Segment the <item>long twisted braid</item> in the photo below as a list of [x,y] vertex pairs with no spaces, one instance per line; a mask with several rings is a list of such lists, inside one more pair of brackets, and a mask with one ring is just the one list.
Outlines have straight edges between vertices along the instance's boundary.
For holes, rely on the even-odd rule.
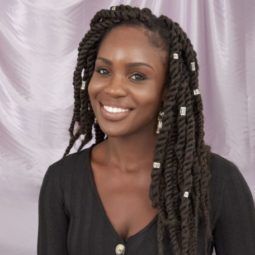
[[[168,73],[165,83],[166,89],[166,98],[163,103],[163,127],[158,135],[155,150],[154,161],[160,165],[153,166],[151,174],[151,182],[149,195],[153,206],[159,208],[157,234],[159,255],[164,254],[164,240],[171,242],[174,255],[197,255],[197,239],[199,219],[204,219],[206,224],[205,247],[205,255],[208,248],[208,241],[212,239],[209,213],[210,209],[209,198],[209,183],[211,175],[208,163],[210,155],[210,146],[204,143],[204,124],[202,98],[198,95],[194,95],[194,90],[198,89],[198,65],[195,51],[185,32],[180,28],[179,24],[163,15],[157,17],[147,8],[141,9],[127,5],[120,5],[113,9],[108,10],[104,9],[97,12],[91,21],[89,30],[79,44],[77,64],[73,75],[74,97],[74,112],[69,130],[70,134],[69,144],[63,156],[67,156],[77,139],[83,134],[84,137],[78,150],[79,152],[93,137],[92,131],[94,127],[96,144],[104,140],[105,136],[99,125],[95,120],[95,116],[91,107],[88,94],[88,86],[94,70],[95,60],[102,40],[115,26],[126,25],[143,27],[152,32],[148,37],[151,44],[168,52]],[[186,107],[186,114],[180,114],[181,107]],[[74,130],[75,123],[78,123],[78,130]],[[184,196],[184,192],[190,194],[190,196]]]

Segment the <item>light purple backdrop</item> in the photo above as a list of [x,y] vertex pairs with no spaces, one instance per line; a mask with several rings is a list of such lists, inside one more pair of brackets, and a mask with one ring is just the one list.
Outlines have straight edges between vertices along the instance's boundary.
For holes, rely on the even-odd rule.
[[68,129],[72,115],[73,103],[72,77],[76,60],[78,43],[88,28],[90,19],[97,10],[121,3],[151,8],[157,15],[163,13],[178,22],[188,34],[197,52],[200,65],[200,87],[204,104],[206,142],[212,146],[213,151],[233,161],[240,168],[255,198],[255,73],[254,69],[255,59],[255,2],[251,0],[242,1],[234,0],[213,0],[139,1],[101,1],[64,0],[60,1],[46,0],[0,0],[0,163],[0,255],[36,255],[38,208],[38,197],[43,175],[50,164],[61,157],[68,142]]

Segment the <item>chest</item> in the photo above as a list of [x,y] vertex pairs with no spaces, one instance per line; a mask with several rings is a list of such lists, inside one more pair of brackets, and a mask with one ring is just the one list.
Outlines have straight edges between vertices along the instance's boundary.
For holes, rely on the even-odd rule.
[[135,235],[147,227],[158,213],[156,209],[151,206],[151,202],[149,198],[149,189],[151,180],[149,175],[135,175],[131,176],[123,175],[113,175],[109,169],[103,169],[98,166],[92,164],[93,169],[92,172],[96,191],[98,196],[106,218],[120,237],[126,240],[130,237]]

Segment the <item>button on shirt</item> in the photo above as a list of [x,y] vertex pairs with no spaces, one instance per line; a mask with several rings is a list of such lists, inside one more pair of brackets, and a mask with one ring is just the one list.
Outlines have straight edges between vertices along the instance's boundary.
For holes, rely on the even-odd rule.
[[124,255],[125,253],[125,245],[123,244],[117,244],[115,248],[116,255]]
[[[157,215],[145,227],[125,241],[116,231],[107,216],[97,190],[91,166],[91,148],[94,146],[72,154],[50,165],[43,178],[39,198],[39,217],[37,251],[38,255],[130,255],[157,255]],[[253,198],[246,182],[240,171],[233,163],[217,154],[213,153],[209,164],[213,175],[210,182],[211,206],[210,213],[213,232],[213,240],[207,248],[207,253],[204,252],[204,224],[200,222],[198,228],[198,255],[211,255],[214,247],[217,255],[255,255],[255,212]],[[173,254],[170,240],[164,240],[165,254],[169,255]]]

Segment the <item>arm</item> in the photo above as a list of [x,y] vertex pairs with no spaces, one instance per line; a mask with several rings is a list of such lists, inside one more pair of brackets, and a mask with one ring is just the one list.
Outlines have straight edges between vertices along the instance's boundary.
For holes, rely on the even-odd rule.
[[222,196],[223,196],[219,217],[217,220],[213,233],[215,250],[217,255],[239,255],[243,254],[248,255],[255,255],[255,210],[254,203],[251,192],[244,178],[238,168],[231,162],[226,169],[226,174],[224,180],[224,187]]
[[59,176],[57,175],[59,168],[57,168],[57,165],[53,164],[48,169],[44,177],[40,191],[39,198],[39,203],[38,210],[39,214],[38,227],[37,254],[38,255],[68,255],[67,250],[66,243],[68,227],[68,218],[64,210],[63,195],[60,184]]

